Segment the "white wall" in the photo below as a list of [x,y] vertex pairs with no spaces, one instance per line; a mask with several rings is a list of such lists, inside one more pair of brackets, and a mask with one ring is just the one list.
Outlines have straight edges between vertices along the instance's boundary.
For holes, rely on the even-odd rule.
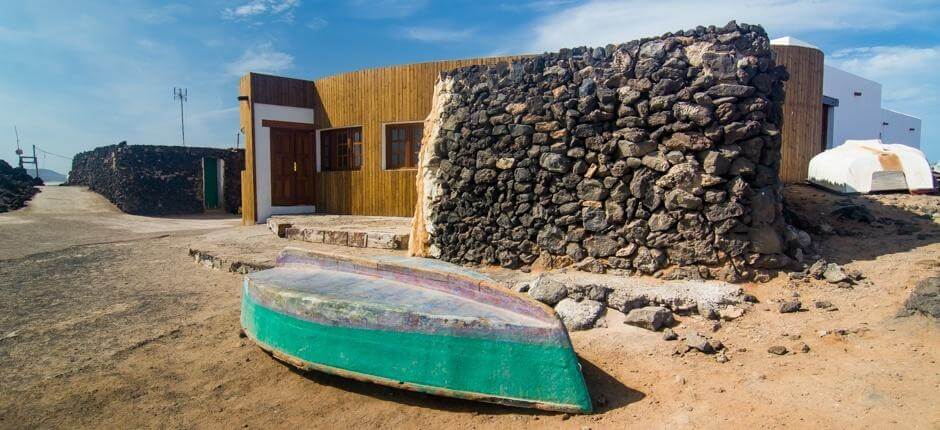
[[882,127],[881,138],[884,143],[899,143],[919,149],[920,145],[921,127],[921,119],[887,109],[882,109]]
[[261,126],[264,119],[300,123],[313,124],[315,112],[311,109],[254,103],[254,139],[256,183],[257,223],[264,223],[272,215],[315,213],[315,206],[306,205],[300,206],[272,206],[271,185],[271,162],[270,139],[270,128]]
[[[838,99],[839,105],[833,109],[833,115],[830,119],[833,125],[832,136],[832,146],[840,145],[849,139],[877,139],[881,130],[882,118],[881,99],[882,91],[881,84],[830,66],[824,66],[824,72],[823,95]],[[856,97],[856,92],[862,94]]]

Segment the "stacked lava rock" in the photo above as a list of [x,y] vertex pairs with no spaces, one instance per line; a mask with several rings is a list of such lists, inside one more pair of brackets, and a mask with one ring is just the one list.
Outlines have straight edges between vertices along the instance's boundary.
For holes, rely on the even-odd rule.
[[0,160],[0,213],[6,212],[18,209],[26,205],[26,202],[39,192],[38,186],[43,185],[43,181],[39,178],[32,178],[23,167],[11,167],[5,160]]
[[415,253],[463,264],[496,264],[511,268],[576,264],[585,271],[653,274],[665,269],[670,277],[712,277],[736,281],[801,260],[810,237],[783,220],[779,176],[784,68],[776,65],[767,35],[760,26],[731,23],[723,27],[705,27],[604,47],[567,49],[492,66],[472,66],[445,73],[438,84],[419,169],[419,221],[427,231]]
[[222,195],[226,212],[237,212],[241,205],[240,182],[240,172],[244,167],[244,154],[242,150],[192,147],[145,145],[130,145],[122,144],[105,146],[77,154],[73,159],[68,185],[84,185],[107,198],[124,212],[137,215],[160,215],[201,213],[205,210],[203,158],[224,160]]

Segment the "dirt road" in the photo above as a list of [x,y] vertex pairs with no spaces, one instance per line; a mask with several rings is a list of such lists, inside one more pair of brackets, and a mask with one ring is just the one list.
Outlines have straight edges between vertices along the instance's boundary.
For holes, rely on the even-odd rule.
[[[685,316],[675,331],[682,333],[697,330],[724,342],[731,362],[718,363],[713,356],[695,353],[674,354],[676,342],[663,341],[660,334],[620,324],[616,312],[607,315],[607,327],[572,334],[599,412],[589,416],[568,416],[434,397],[291,370],[238,337],[239,276],[196,266],[186,253],[190,242],[209,232],[237,228],[237,220],[228,217],[180,219],[135,217],[121,214],[99,196],[77,188],[47,187],[26,210],[0,215],[0,424],[0,428],[73,427],[250,428],[676,428],[687,427],[940,428],[940,326],[922,317],[897,319],[893,316],[917,280],[940,271],[940,229],[923,224],[923,234],[903,235],[874,226],[857,236],[834,236],[822,244],[829,259],[863,271],[873,285],[845,290],[822,282],[792,283],[782,276],[765,285],[745,287],[762,301],[744,316],[712,332],[712,322]],[[780,315],[775,301],[796,296],[809,311]],[[804,341],[811,351],[780,356],[767,353],[768,346],[781,345],[791,348]],[[835,312],[812,309],[813,300],[829,300],[840,309]],[[818,336],[820,330],[846,329],[845,335]],[[884,216],[911,216],[883,205]]]

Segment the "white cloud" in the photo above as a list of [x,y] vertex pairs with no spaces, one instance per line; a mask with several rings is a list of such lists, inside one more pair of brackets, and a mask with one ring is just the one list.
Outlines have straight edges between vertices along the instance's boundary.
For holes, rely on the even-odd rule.
[[452,42],[464,40],[473,35],[475,31],[472,29],[452,29],[428,27],[410,27],[402,29],[402,36],[406,38],[426,42]]
[[834,52],[825,60],[828,64],[883,84],[882,98],[885,105],[914,115],[923,114],[940,117],[940,82],[937,78],[937,70],[940,70],[940,45],[931,47],[889,46],[880,46],[845,49]]
[[538,21],[532,31],[534,37],[521,42],[528,51],[536,52],[580,45],[601,46],[708,24],[722,25],[733,19],[742,22],[760,24],[774,37],[796,32],[820,30],[883,30],[914,23],[928,23],[939,15],[935,2],[917,1],[899,7],[896,1],[884,0],[797,0],[793,1],[767,0],[714,0],[704,3],[698,0],[664,0],[653,2],[638,0],[621,1],[593,0],[581,5],[557,11]]
[[293,20],[293,10],[300,5],[300,0],[253,0],[232,8],[225,8],[222,14],[224,18],[237,21],[241,21],[260,18],[267,15],[274,16],[280,16],[289,20]]
[[229,64],[226,68],[227,73],[232,76],[241,76],[248,72],[271,73],[277,73],[285,71],[293,67],[294,56],[286,53],[274,50],[270,43],[266,43],[253,48],[250,48],[243,53],[240,58]]

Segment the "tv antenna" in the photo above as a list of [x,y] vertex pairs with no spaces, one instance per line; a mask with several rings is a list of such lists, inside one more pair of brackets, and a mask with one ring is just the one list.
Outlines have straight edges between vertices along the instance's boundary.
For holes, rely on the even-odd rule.
[[35,177],[39,177],[37,157],[36,156],[36,149],[35,145],[32,145],[32,156],[23,156],[24,151],[20,148],[20,141],[17,128],[14,124],[14,132],[15,130],[17,148],[15,152],[17,154],[19,163],[19,167],[25,169],[24,164],[32,164],[34,168]]
[[174,87],[173,91],[174,95],[174,100],[180,100],[181,130],[182,144],[185,148],[186,145],[185,140],[184,113],[184,104],[187,100],[188,94],[188,90],[185,88],[180,88]]

